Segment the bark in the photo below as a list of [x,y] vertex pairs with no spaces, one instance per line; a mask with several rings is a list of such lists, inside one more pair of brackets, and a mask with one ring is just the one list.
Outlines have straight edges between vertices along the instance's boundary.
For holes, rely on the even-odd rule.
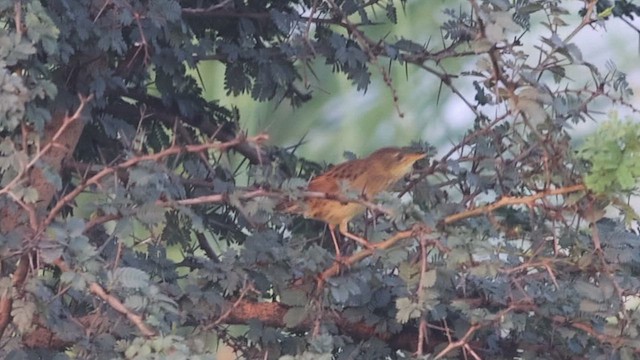
[[[0,209],[0,233],[4,235],[11,233],[21,236],[23,249],[28,248],[29,242],[38,230],[38,226],[46,214],[48,207],[56,193],[55,185],[47,179],[45,167],[36,165],[24,175],[26,181],[22,185],[36,190],[38,194],[38,202],[34,203],[34,208],[36,224],[30,223],[28,211],[13,203]],[[64,132],[56,139],[56,143],[47,150],[40,158],[40,163],[46,165],[50,171],[60,174],[63,160],[72,153],[78,142],[84,127],[84,121],[80,118],[68,123]],[[25,253],[21,256],[16,256],[5,259],[3,268],[15,269],[12,279],[13,289],[6,291],[0,298],[0,339],[11,321],[12,298],[18,294],[27,276],[29,260],[29,254]],[[51,120],[47,125],[41,138],[38,149],[42,150],[52,141],[68,117],[65,111],[60,109],[55,112]]]
[[[213,319],[218,325],[233,324],[247,324],[252,320],[258,320],[266,326],[278,328],[287,328],[284,319],[289,307],[280,303],[256,302],[243,300],[233,304],[231,309],[223,315],[223,319]],[[415,351],[415,346],[418,333],[417,328],[407,325],[401,332],[394,334],[377,332],[374,326],[367,324],[363,321],[357,322],[352,322],[338,313],[334,313],[328,317],[322,319],[325,321],[332,321],[341,329],[343,334],[351,337],[356,340],[365,340],[375,337],[388,343],[391,348],[411,351]],[[45,327],[38,325],[34,330],[23,337],[23,343],[28,347],[43,347],[51,349],[63,350],[68,347],[73,345],[73,342],[63,341],[50,330]],[[88,315],[78,319],[79,323],[87,327],[97,323],[102,324],[103,330],[107,331],[108,326],[104,325],[107,319],[96,319],[95,315]],[[310,332],[314,326],[313,318],[303,321],[290,331]],[[431,351],[435,343],[431,343],[428,347]],[[100,334],[93,331],[87,331],[87,333]],[[208,326],[206,324],[193,324],[198,325]]]

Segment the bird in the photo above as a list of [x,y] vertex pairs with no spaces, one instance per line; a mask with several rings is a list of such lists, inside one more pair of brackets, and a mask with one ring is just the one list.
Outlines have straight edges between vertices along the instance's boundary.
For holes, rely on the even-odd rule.
[[[349,232],[348,225],[349,221],[367,209],[363,202],[372,199],[381,192],[386,190],[412,170],[414,163],[426,157],[426,153],[406,148],[394,147],[384,147],[364,158],[347,161],[331,168],[325,172],[311,179],[307,187],[307,191],[321,196],[307,197],[301,202],[288,207],[286,211],[296,213],[300,213],[305,217],[325,222],[329,228],[336,251],[336,256],[340,258],[341,254],[335,232],[336,227],[342,235],[359,243],[367,248],[371,248],[371,244],[365,239]],[[345,193],[359,193],[361,199],[348,199]]]

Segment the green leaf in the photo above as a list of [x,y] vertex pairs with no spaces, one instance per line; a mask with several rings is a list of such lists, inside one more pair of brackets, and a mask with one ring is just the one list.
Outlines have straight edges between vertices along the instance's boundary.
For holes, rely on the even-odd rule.
[[410,320],[415,318],[419,318],[422,314],[422,310],[419,304],[413,302],[408,298],[404,297],[396,299],[396,309],[398,310],[396,314],[396,319],[399,323],[404,324]]
[[308,305],[309,301],[306,292],[300,289],[286,289],[280,293],[280,302],[285,305],[292,306],[304,306]]
[[579,157],[591,165],[588,173],[585,177],[585,183],[590,190],[599,193],[609,193],[617,191],[630,191],[636,188],[640,174],[640,124],[633,122],[621,122],[614,113],[609,121],[602,124],[596,135],[589,136],[578,152]]
[[71,217],[66,220],[65,225],[65,229],[70,237],[80,237],[84,235],[85,227],[85,222],[83,219],[75,217]]
[[11,315],[13,318],[13,322],[17,327],[19,332],[23,334],[32,328],[33,324],[33,320],[36,313],[36,305],[32,302],[26,302],[17,298],[13,303],[11,311]]
[[275,9],[271,9],[269,13],[275,24],[281,33],[287,34],[291,31],[292,25],[292,16],[284,13]]
[[120,285],[126,288],[134,288],[138,289],[143,288],[149,286],[150,277],[147,273],[139,269],[130,267],[122,267],[115,270],[113,274],[113,279]]
[[58,43],[57,41],[60,31],[53,21],[39,2],[29,2],[26,7],[25,24],[29,38],[35,43],[39,43],[40,42],[46,54],[53,55],[58,52]]
[[422,274],[422,276],[421,283],[427,288],[433,287],[436,283],[437,277],[437,270],[435,269],[431,269]]
[[75,272],[69,271],[61,273],[60,281],[64,284],[70,285],[73,289],[81,291],[86,290],[87,284],[84,278],[79,274]]
[[583,296],[591,300],[598,302],[603,302],[606,300],[602,291],[599,287],[593,284],[581,280],[576,282],[572,285],[574,289]]
[[36,189],[32,187],[27,187],[29,188],[24,188],[21,195],[22,199],[25,203],[32,204],[36,203],[39,199],[39,195],[37,190]]
[[164,219],[166,210],[154,204],[146,204],[142,206],[144,207],[139,208],[136,213],[136,217],[141,223],[149,225],[153,225],[161,223]]
[[288,310],[284,316],[283,320],[287,328],[294,328],[301,324],[308,316],[308,310],[303,307],[293,307]]
[[134,294],[136,295],[131,295],[126,297],[124,303],[124,304],[127,308],[132,310],[134,311],[138,311],[146,308],[149,304],[148,298],[145,297],[140,295]]
[[606,306],[604,304],[585,299],[584,299],[580,301],[580,306],[579,304],[580,311],[582,311],[588,313],[592,313],[599,312],[605,310],[606,310]]
[[393,3],[389,2],[391,3],[388,3],[385,10],[386,10],[386,15],[389,20],[394,24],[397,24],[398,19],[397,16],[397,10]]

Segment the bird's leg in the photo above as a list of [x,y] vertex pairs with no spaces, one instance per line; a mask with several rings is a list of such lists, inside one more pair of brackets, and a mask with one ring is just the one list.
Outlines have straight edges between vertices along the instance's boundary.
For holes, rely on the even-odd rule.
[[329,225],[329,228],[332,239],[335,247],[336,253],[336,258],[341,258],[341,252],[338,241],[336,237],[335,230],[335,225]]
[[335,261],[338,265],[341,272],[342,270],[343,265],[348,267],[348,265],[345,261],[345,258],[341,255],[341,251],[340,248],[336,234],[336,226],[334,225],[330,225],[329,227],[330,231],[334,244],[336,252],[335,259]]
[[344,222],[339,225],[339,229],[340,233],[344,235],[344,236],[357,242],[363,246],[368,249],[371,249],[375,247],[375,246],[370,243],[367,239],[363,238],[349,232],[348,227],[348,222]]

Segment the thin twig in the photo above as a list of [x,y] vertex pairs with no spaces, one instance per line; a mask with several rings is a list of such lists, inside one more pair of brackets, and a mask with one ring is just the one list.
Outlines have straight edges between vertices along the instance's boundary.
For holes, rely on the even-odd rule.
[[[420,257],[421,267],[420,278],[417,290],[417,296],[419,305],[422,306],[425,304],[425,297],[427,289],[426,282],[426,274],[428,270],[428,257],[427,238],[424,234],[420,234]],[[421,313],[418,331],[418,339],[416,355],[420,356],[424,354],[424,348],[426,336],[426,317],[424,313]]]
[[444,224],[450,224],[468,218],[484,214],[487,214],[503,207],[515,205],[531,205],[538,200],[548,196],[560,195],[582,191],[586,191],[586,187],[582,184],[578,184],[570,186],[564,187],[540,192],[529,196],[519,197],[503,197],[498,201],[485,206],[483,206],[448,216],[444,220]]
[[[90,282],[89,287],[90,291],[111,306],[116,311],[126,316],[140,331],[144,336],[149,337],[155,336],[156,332],[145,324],[141,316],[132,312],[117,298],[109,294],[96,282]],[[69,267],[62,259],[58,259],[53,262],[61,271],[66,272],[70,271]]]
[[236,139],[226,142],[217,142],[195,145],[173,146],[154,154],[149,154],[135,157],[116,165],[104,168],[93,176],[77,186],[63,197],[53,206],[48,215],[41,225],[41,230],[47,227],[55,218],[63,207],[68,203],[74,199],[88,187],[92,185],[96,185],[105,177],[119,170],[126,169],[145,161],[158,161],[169,156],[185,153],[196,153],[213,149],[224,151],[244,141],[261,143],[269,137],[265,134],[261,134],[254,137],[243,139]]
[[470,339],[477,330],[481,328],[481,324],[474,324],[469,328],[463,337],[458,340],[454,342],[450,342],[447,346],[436,355],[434,359],[438,360],[443,358],[447,354],[457,348],[462,347],[467,344]]

